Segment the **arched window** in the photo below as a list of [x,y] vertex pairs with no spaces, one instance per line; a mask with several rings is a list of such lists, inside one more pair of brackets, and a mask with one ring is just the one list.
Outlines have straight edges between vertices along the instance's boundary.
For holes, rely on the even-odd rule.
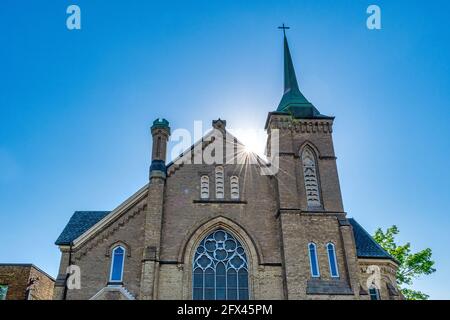
[[331,277],[339,277],[337,262],[335,249],[335,245],[332,243],[328,243],[326,247],[327,247],[328,257],[329,262],[330,272]]
[[201,199],[208,199],[209,197],[209,177],[205,175],[201,177]]
[[235,237],[223,229],[218,229],[202,240],[195,252],[193,263],[193,275],[192,280],[194,300],[249,300],[248,281],[248,267],[247,256],[243,247]]
[[379,290],[373,285],[369,288],[369,293],[371,301],[372,300],[381,300]]
[[215,170],[215,174],[216,192],[216,198],[219,199],[223,199],[224,197],[224,171],[223,166],[217,166]]
[[239,199],[240,195],[239,194],[239,178],[236,176],[232,176],[230,179],[230,185],[231,195],[231,199]]
[[320,277],[320,274],[318,260],[317,255],[316,244],[314,243],[309,243],[308,246],[311,273],[312,277]]
[[122,282],[123,280],[124,258],[125,260],[125,249],[121,246],[116,246],[112,251],[111,271],[110,274],[110,282]]
[[319,193],[319,187],[316,166],[316,159],[313,150],[309,147],[305,147],[302,153],[302,159],[304,179],[306,194],[306,198],[308,207],[320,207],[321,205]]

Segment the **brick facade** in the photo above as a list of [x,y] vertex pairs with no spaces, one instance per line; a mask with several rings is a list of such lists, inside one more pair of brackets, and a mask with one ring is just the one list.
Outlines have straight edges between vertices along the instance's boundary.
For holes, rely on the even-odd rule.
[[0,264],[0,284],[8,287],[6,296],[6,300],[51,300],[53,297],[54,279],[38,268],[31,264]]
[[[202,240],[220,227],[239,241],[246,255],[248,278],[248,295],[250,299],[368,299],[367,279],[375,269],[380,271],[379,291],[382,299],[399,299],[395,283],[396,262],[358,225],[359,237],[356,243],[355,230],[343,207],[332,136],[334,118],[322,115],[299,91],[286,36],[284,42],[285,91],[276,112],[270,112],[266,122],[268,156],[276,154],[278,150],[270,142],[279,135],[279,170],[273,175],[261,175],[261,169],[277,168],[274,161],[269,165],[254,154],[243,151],[244,147],[226,131],[226,121],[218,119],[212,123],[214,130],[172,163],[166,164],[167,142],[171,131],[166,119],[156,119],[151,128],[153,145],[149,184],[97,222],[89,212],[75,214],[58,240],[62,255],[54,299],[193,299],[194,257],[196,253]],[[109,283],[113,248],[120,244],[126,252],[122,283]],[[81,268],[81,289],[64,291],[67,267],[71,262]],[[320,275],[312,276],[308,245],[315,244]],[[239,181],[239,198],[231,197],[231,177],[235,181]],[[214,162],[195,162],[200,154],[214,154]],[[220,141],[225,155],[220,155]]]
[[[381,266],[383,286],[380,291],[382,299],[395,299],[399,297],[389,292],[388,288],[395,288],[395,261],[358,260],[352,228],[343,209],[332,139],[332,121],[316,120],[298,121],[286,115],[269,114],[267,128],[269,140],[273,129],[280,130],[280,170],[276,176],[260,175],[260,165],[224,164],[225,197],[219,200],[214,197],[215,165],[174,163],[168,167],[167,173],[156,170],[151,172],[149,184],[76,240],[71,249],[67,246],[61,246],[62,258],[54,299],[63,299],[65,272],[70,260],[81,269],[81,290],[67,290],[65,299],[192,299],[192,259],[198,243],[212,231],[220,227],[232,233],[246,248],[249,266],[249,287],[251,299],[368,299],[365,266],[371,263]],[[308,209],[300,153],[308,145],[316,154],[322,204],[320,208]],[[123,281],[118,287],[107,284],[111,267],[111,251],[118,243],[126,249],[126,254]],[[317,279],[311,277],[308,245],[311,241],[316,244],[320,275]],[[331,277],[326,246],[329,242],[335,245],[339,277]],[[229,176],[238,176],[240,183],[240,197],[237,201],[230,198]],[[200,178],[209,175],[211,199],[205,200],[200,198]],[[166,143],[166,139],[158,140],[155,135],[167,136],[168,132],[153,130],[154,140]]]

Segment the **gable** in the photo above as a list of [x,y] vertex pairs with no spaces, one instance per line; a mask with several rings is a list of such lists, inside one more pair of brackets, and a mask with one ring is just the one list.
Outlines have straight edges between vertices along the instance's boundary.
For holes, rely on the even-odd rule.
[[[244,163],[240,157],[245,153],[245,158],[251,158],[254,164],[260,166],[268,166],[268,162],[254,152],[248,151],[243,143],[228,131],[226,129],[223,136],[224,156],[223,163],[216,163],[219,164],[225,164],[230,162],[235,164],[240,162]],[[181,166],[185,163],[191,163],[194,156],[194,152],[205,151],[205,149],[212,141],[215,132],[212,128],[200,139],[189,147],[176,158],[166,165],[166,169],[169,176]],[[236,154],[230,155],[226,155],[227,149],[226,143],[232,140],[234,145],[232,149],[236,151]]]

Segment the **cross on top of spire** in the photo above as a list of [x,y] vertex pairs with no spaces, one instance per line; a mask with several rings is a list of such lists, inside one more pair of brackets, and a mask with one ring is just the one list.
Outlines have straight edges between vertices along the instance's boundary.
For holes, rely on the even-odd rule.
[[290,27],[286,26],[285,25],[283,22],[282,26],[279,26],[278,29],[282,29],[283,31],[284,36],[286,36],[286,30],[290,29]]
[[291,29],[283,23],[281,27],[277,27],[283,31],[284,39],[283,38],[284,48],[284,93],[277,109],[278,112],[287,112],[292,114],[298,118],[312,118],[327,117],[320,114],[320,113],[305,97],[301,92],[299,88],[290,51],[286,34],[286,30]]

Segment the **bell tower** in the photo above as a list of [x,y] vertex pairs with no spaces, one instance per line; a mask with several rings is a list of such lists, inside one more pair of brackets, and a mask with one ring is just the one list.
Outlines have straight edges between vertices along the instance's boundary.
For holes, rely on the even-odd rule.
[[[358,274],[355,243],[350,225],[344,212],[333,144],[332,135],[334,117],[323,115],[300,91],[285,31],[287,27],[283,26],[284,66],[284,92],[276,111],[269,112],[265,127],[268,134],[268,144],[275,129],[279,132],[279,169],[276,175],[277,187],[278,209],[276,215],[279,220],[280,233],[282,238],[282,248],[284,271],[285,294],[287,299],[310,299],[328,294],[347,296],[359,294]],[[317,253],[320,275],[312,274],[308,246],[312,243],[317,249]],[[327,247],[330,243],[334,245],[337,263],[338,273],[330,271]]]

